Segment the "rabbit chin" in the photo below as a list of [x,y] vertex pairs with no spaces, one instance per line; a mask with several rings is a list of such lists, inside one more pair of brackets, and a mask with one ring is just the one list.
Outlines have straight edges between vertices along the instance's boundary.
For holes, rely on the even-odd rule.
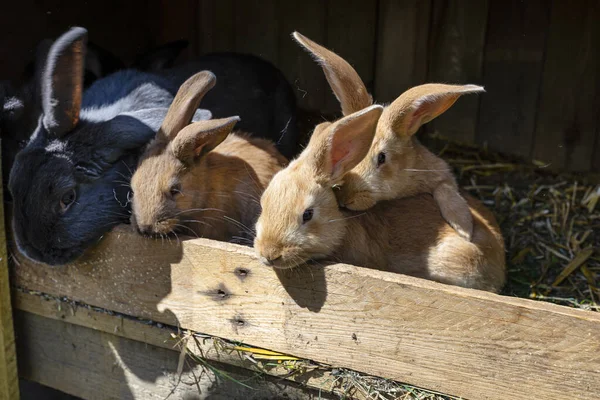
[[35,263],[42,263],[54,266],[59,266],[67,264],[75,260],[81,256],[90,245],[90,243],[86,243],[64,249],[60,249],[52,248],[48,250],[41,251],[32,246],[27,243],[23,242],[15,235],[15,242],[20,253],[29,260]]

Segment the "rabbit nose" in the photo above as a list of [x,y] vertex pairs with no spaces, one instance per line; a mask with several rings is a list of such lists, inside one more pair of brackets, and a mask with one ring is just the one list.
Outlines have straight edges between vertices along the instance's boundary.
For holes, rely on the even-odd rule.
[[143,235],[151,235],[152,233],[151,226],[149,225],[139,225],[137,229],[140,234]]
[[261,257],[261,262],[266,265],[269,266],[273,266],[276,261],[280,259],[281,259],[281,255],[280,255],[276,257],[271,256],[267,257]]

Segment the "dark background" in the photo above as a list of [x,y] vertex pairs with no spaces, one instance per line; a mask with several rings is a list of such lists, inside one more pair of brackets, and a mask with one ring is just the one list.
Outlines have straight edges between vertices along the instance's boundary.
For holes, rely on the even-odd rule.
[[129,63],[141,51],[174,39],[187,38],[191,44],[185,56],[192,56],[216,50],[233,50],[258,54],[273,62],[284,71],[296,89],[301,107],[327,113],[336,112],[338,108],[320,69],[291,39],[290,34],[294,29],[333,49],[354,65],[379,102],[391,101],[410,86],[425,82],[472,83],[484,85],[488,93],[461,99],[451,110],[428,126],[428,130],[462,142],[486,145],[491,149],[549,163],[552,170],[585,172],[600,170],[600,1],[532,0],[375,0],[268,0],[264,1],[236,0],[203,1],[179,0],[78,1],[20,0],[2,6],[0,17],[1,79],[18,79],[38,42],[47,37],[54,38],[73,25],[88,27],[90,40],[108,49]]

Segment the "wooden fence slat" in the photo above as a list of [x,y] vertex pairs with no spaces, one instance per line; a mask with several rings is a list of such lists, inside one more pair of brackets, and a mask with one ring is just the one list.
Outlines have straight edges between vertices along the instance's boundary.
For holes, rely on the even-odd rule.
[[15,270],[16,284],[25,288],[68,297],[96,306],[246,343],[340,367],[344,367],[467,398],[505,399],[508,392],[515,399],[529,399],[532,393],[547,399],[572,398],[593,399],[599,391],[600,314],[443,285],[405,276],[343,265],[307,267],[287,272],[276,272],[259,264],[249,248],[200,239],[184,241],[181,246],[144,239],[135,234],[118,230],[107,236],[90,257],[73,266],[46,268],[22,260]]
[[[279,6],[280,32],[280,67],[285,74],[295,90],[299,107],[310,110],[319,111],[323,110],[325,102],[325,96],[331,92],[321,68],[317,64],[308,53],[304,50],[292,39],[291,34],[297,31],[319,43],[324,43],[326,35],[325,4],[318,0],[308,0],[303,2],[293,1],[280,2]],[[320,122],[315,120],[313,126]]]
[[277,14],[277,0],[266,0],[259,3],[245,0],[235,0],[235,24],[234,26],[236,51],[240,52],[251,53],[262,57],[278,66],[279,64],[279,17]]
[[537,0],[529,1],[511,0],[503,2],[491,2],[490,15],[485,51],[483,83],[487,93],[481,95],[480,112],[477,133],[478,143],[483,144],[487,143],[492,150],[519,155],[526,158],[530,157],[532,147],[544,55],[545,43],[548,26],[550,9],[550,0]]
[[[485,0],[473,2],[466,0],[434,0],[432,6],[431,30],[429,35],[430,57],[428,80],[432,82],[467,84],[482,84],[482,71],[483,53],[489,5],[489,0]],[[479,96],[472,95],[461,99],[454,105],[450,111],[432,121],[428,129],[439,132],[445,136],[466,143],[475,143],[476,137],[476,124],[479,106]]]
[[600,98],[597,94],[600,87],[600,11],[600,1],[594,0],[571,3],[555,0],[552,4],[552,8],[540,97],[541,96],[536,124],[535,143],[532,156],[537,159],[551,164],[551,168],[557,170],[588,171],[591,167],[600,106]]
[[249,388],[223,378],[217,379],[216,374],[191,361],[184,367],[180,377],[178,370],[180,352],[158,347],[61,321],[46,318],[17,310],[16,315],[21,376],[25,378],[79,397],[90,399],[164,399],[170,397],[176,399],[244,399],[285,398],[302,400],[320,398],[315,393],[299,388],[294,384],[263,378],[253,379],[253,372],[217,363],[212,366],[245,383]]
[[[327,29],[325,43],[321,43],[338,54],[354,67],[370,92],[373,90],[375,49],[377,30],[377,1],[351,0],[327,0],[327,7],[326,23]],[[339,113],[341,109],[337,100],[330,90],[331,95],[326,96],[324,113]]]
[[406,1],[380,0],[379,7],[376,59],[375,88],[374,93],[377,102],[390,102],[394,100],[402,93],[411,87],[425,83],[427,74],[427,48],[431,7],[431,0],[414,0]]
[[235,18],[236,14],[235,4],[234,0],[201,0],[198,6],[198,30],[200,46],[200,54],[223,51],[235,51],[235,26],[236,22]]
[[[6,232],[5,231],[3,189],[0,185],[0,400],[19,400],[19,386],[17,370],[17,361],[15,349],[15,338],[13,328],[13,322],[9,278]],[[0,177],[2,172],[0,169]]]
[[[70,302],[62,301],[37,294],[32,294],[14,290],[14,309],[71,324],[78,325],[95,330],[158,347],[172,350],[179,339],[171,337],[172,327],[159,327],[137,319],[117,315]],[[304,373],[300,372],[290,376],[288,368],[277,366],[269,366],[268,370],[258,368],[254,362],[250,361],[239,352],[230,350],[219,338],[215,338],[216,342],[210,339],[188,342],[188,351],[204,359],[247,369],[300,383],[309,389],[321,390],[324,395],[332,390],[336,377],[329,371],[322,369],[308,370]],[[357,399],[367,399],[367,396],[358,395]]]

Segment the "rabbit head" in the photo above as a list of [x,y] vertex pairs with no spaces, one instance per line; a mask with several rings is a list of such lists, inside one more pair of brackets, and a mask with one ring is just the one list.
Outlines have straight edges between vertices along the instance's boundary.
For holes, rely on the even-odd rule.
[[297,159],[290,163],[288,167],[276,174],[261,197],[262,211],[256,226],[255,250],[263,263],[278,268],[292,268],[302,264],[311,259],[324,258],[340,245],[346,233],[345,215],[339,210],[333,187],[343,181],[344,175],[358,164],[368,152],[383,107],[374,105],[347,116],[334,123],[324,123],[317,126],[306,148]]
[[73,261],[116,224],[128,221],[128,178],[136,161],[138,149],[152,138],[166,114],[167,107],[124,112],[105,120],[92,120],[80,119],[83,83],[83,64],[87,32],[84,28],[73,28],[51,45],[41,76],[41,114],[26,146],[16,157],[9,178],[9,189],[13,199],[13,230],[15,242],[22,253],[32,260],[55,265]]
[[[424,192],[430,192],[443,181],[455,182],[451,171],[446,163],[423,147],[414,136],[420,127],[443,113],[463,94],[483,92],[483,87],[471,85],[424,84],[410,89],[402,94],[393,102],[385,107],[377,126],[374,140],[367,156],[346,176],[338,194],[339,203],[352,210],[364,210],[370,208],[378,201],[408,196]],[[349,63],[336,54],[313,42],[295,31],[294,37],[298,43],[312,54],[322,67],[333,91],[340,102],[344,116],[372,104],[372,100],[359,76]]]
[[190,171],[205,155],[225,140],[239,119],[235,117],[190,123],[195,112],[203,96],[215,85],[216,77],[210,71],[202,71],[189,78],[180,88],[157,135],[140,158],[137,169],[132,178],[131,185],[134,195],[132,203],[132,223],[140,233],[150,235],[160,235],[172,232],[179,223],[180,210],[188,208],[185,204],[187,200],[181,192]]

